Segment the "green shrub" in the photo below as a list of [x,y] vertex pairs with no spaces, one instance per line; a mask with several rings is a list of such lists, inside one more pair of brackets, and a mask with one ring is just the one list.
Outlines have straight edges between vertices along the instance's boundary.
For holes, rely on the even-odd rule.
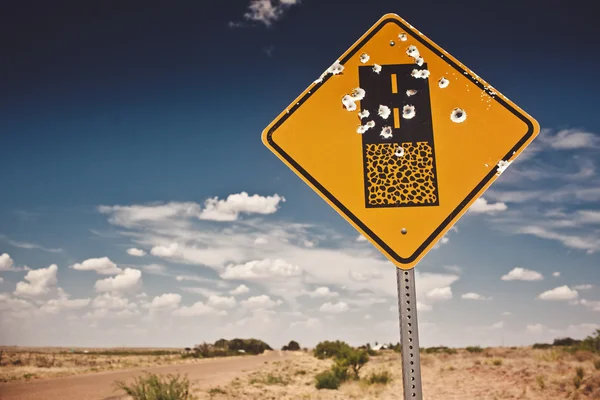
[[351,347],[346,343],[338,340],[334,342],[326,341],[318,343],[314,350],[314,354],[316,358],[323,359],[330,358],[339,356],[341,352],[347,349],[351,349]]
[[494,366],[498,366],[502,365],[502,359],[496,359],[492,361],[492,363]]
[[345,360],[341,359],[337,359],[333,366],[332,365],[331,370],[336,377],[340,382],[340,383],[345,382],[348,378],[348,364]]
[[581,379],[583,379],[584,375],[584,371],[582,367],[577,367],[576,370],[576,376],[580,378]]
[[316,381],[316,389],[329,389],[334,390],[339,389],[340,381],[331,369],[320,373],[315,377]]
[[121,381],[115,381],[116,388],[122,390],[134,400],[193,400],[194,398],[191,394],[189,388],[189,382],[187,378],[182,378],[178,375],[174,376],[170,374],[163,377],[156,374],[146,373],[146,376],[139,376],[134,379],[134,383],[128,385]]
[[470,353],[479,353],[483,351],[483,349],[479,346],[469,346],[465,349]]
[[301,350],[301,348],[298,342],[292,340],[292,341],[289,342],[289,344],[282,347],[282,350],[287,351],[297,351]]
[[575,376],[573,380],[573,383],[576,389],[578,389],[580,388],[582,379],[578,376]]
[[558,338],[554,340],[552,345],[555,346],[571,346],[580,344],[581,342],[580,340],[576,340],[569,337],[565,337],[567,338]]
[[369,356],[367,350],[360,350],[354,349],[349,346],[341,350],[340,354],[336,357],[338,361],[341,365],[346,365],[353,371],[355,379],[359,379],[359,372],[362,367],[369,361]]
[[547,349],[553,346],[551,344],[543,343],[536,343],[533,345],[533,349]]
[[388,384],[392,379],[390,372],[386,370],[387,371],[382,371],[378,373],[374,372],[367,378],[368,383],[373,384]]
[[595,361],[594,362],[594,366],[596,370],[600,370],[600,359],[599,359]]

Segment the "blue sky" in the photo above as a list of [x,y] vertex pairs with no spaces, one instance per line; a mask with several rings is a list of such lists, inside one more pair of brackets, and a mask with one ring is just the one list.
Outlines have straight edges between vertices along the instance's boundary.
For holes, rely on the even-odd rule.
[[521,345],[565,335],[580,337],[590,334],[600,321],[600,228],[598,156],[600,124],[595,108],[597,47],[598,28],[581,6],[550,1],[544,8],[510,1],[498,5],[467,1],[454,8],[434,2],[262,1],[239,0],[220,5],[188,0],[167,7],[156,2],[122,4],[63,2],[61,7],[36,1],[37,7],[14,4],[0,7],[0,31],[5,60],[0,67],[0,130],[2,149],[0,160],[0,343],[27,345],[128,345],[183,346],[224,337],[260,337],[277,347],[293,339],[304,345],[337,338],[354,343],[399,340],[393,266],[367,242],[359,240],[354,229],[263,146],[259,133],[384,13],[396,12],[537,119],[542,127],[541,134],[416,268],[422,345]]

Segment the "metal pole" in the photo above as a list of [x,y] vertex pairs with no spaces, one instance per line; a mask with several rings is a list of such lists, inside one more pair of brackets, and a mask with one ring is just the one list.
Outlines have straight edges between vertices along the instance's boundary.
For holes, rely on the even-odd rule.
[[414,268],[406,271],[396,267],[397,271],[398,297],[400,324],[401,353],[403,374],[404,400],[422,400],[421,369],[419,347],[416,294],[415,289]]

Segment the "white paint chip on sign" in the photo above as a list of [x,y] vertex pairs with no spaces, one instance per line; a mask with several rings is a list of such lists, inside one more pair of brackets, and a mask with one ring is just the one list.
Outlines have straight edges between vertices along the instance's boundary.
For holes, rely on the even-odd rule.
[[415,111],[415,107],[412,105],[407,105],[403,107],[403,118],[407,119],[411,119],[415,116],[416,112]]
[[358,114],[360,119],[366,118],[369,117],[370,113],[369,111],[365,109],[365,110],[359,112]]
[[384,127],[383,127],[381,132],[380,135],[381,136],[386,139],[392,138],[392,129],[390,126],[386,126]]
[[354,100],[362,100],[366,94],[365,90],[361,88],[356,88],[352,91],[351,95]]
[[418,91],[413,89],[410,89],[406,91],[406,95],[409,96],[409,97],[414,95],[418,93]]
[[338,59],[333,65],[329,67],[328,72],[333,74],[335,75],[339,74],[344,70],[344,66],[340,64],[340,62]]
[[501,175],[512,162],[513,161],[509,161],[499,160],[497,167],[498,165],[497,175]]
[[374,64],[373,67],[373,71],[378,74],[381,72],[382,68],[380,65],[376,64]]
[[465,121],[467,116],[466,112],[460,108],[456,108],[452,110],[451,115],[450,117],[453,122],[457,123],[461,123]]
[[405,33],[401,33],[400,35],[399,33],[399,39],[402,41],[407,41],[407,35]]
[[360,56],[360,62],[364,64],[365,63],[369,61],[370,57],[367,53],[362,53]]
[[448,87],[449,83],[450,83],[449,80],[444,77],[442,77],[438,82],[440,88],[444,88]]
[[378,111],[378,115],[382,117],[383,119],[387,119],[389,116],[391,112],[390,108],[384,105],[380,105]]
[[402,157],[404,155],[405,151],[405,149],[401,146],[399,146],[395,153],[395,156],[398,157]]

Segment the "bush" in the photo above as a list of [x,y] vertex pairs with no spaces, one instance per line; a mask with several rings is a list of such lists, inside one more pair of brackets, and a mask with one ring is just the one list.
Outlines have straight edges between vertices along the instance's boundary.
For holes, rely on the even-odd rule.
[[115,381],[116,388],[122,390],[134,400],[192,400],[195,398],[190,394],[189,385],[189,381],[185,378],[181,379],[178,374],[176,377],[170,374],[165,377],[162,377],[156,374],[147,373],[145,376],[139,376],[135,378],[133,384],[127,385],[121,381]]
[[584,371],[582,367],[577,367],[576,370],[576,376],[580,378],[581,379],[583,379],[584,375]]
[[599,359],[595,361],[594,362],[594,366],[596,370],[600,370],[600,359]]
[[423,348],[424,353],[429,354],[435,353],[456,354],[458,350],[442,346],[437,347]]
[[579,389],[581,385],[581,380],[582,380],[579,376],[575,376],[573,380],[573,383],[576,389]]
[[502,359],[496,359],[492,361],[492,364],[495,366],[501,366],[502,364]]
[[368,377],[367,381],[371,384],[387,384],[392,381],[391,380],[391,375],[389,371],[382,371],[378,373],[373,373]]
[[565,338],[558,338],[554,340],[552,345],[555,346],[571,346],[576,345],[581,343],[581,341],[567,337]]
[[466,347],[466,350],[471,353],[479,353],[483,351],[483,349],[479,346],[470,346]]
[[346,365],[351,368],[354,374],[354,379],[359,379],[359,372],[362,367],[369,361],[369,356],[367,350],[358,350],[348,347],[343,349],[337,357],[338,361],[341,365]]
[[282,347],[282,350],[287,351],[297,351],[301,350],[301,348],[298,342],[291,340],[288,345]]
[[189,358],[187,357],[200,358],[223,357],[229,356],[238,355],[242,352],[246,354],[256,355],[264,353],[265,350],[273,350],[267,343],[257,339],[241,339],[237,338],[231,340],[221,339],[217,340],[214,344],[204,343],[196,345],[191,353],[186,353],[182,354],[182,358]]
[[346,361],[338,359],[335,363],[331,368],[331,370],[336,377],[340,382],[340,383],[345,382],[348,378],[348,365]]
[[329,389],[334,390],[339,389],[340,381],[332,370],[328,370],[320,373],[315,377],[316,381],[316,389]]
[[318,343],[314,350],[314,354],[316,358],[323,359],[337,357],[344,351],[352,348],[346,343],[338,340],[334,342],[328,341]]
[[536,343],[533,345],[533,349],[547,349],[553,346],[551,344],[543,343]]

